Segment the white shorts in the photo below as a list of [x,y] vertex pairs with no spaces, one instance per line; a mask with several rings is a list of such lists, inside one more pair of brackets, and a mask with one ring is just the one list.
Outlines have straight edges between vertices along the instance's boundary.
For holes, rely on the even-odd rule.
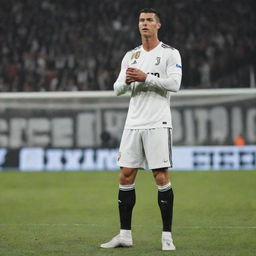
[[167,168],[172,166],[172,129],[168,128],[156,128],[152,129],[125,129],[122,136],[120,147],[118,155],[118,165],[121,167],[150,169]]

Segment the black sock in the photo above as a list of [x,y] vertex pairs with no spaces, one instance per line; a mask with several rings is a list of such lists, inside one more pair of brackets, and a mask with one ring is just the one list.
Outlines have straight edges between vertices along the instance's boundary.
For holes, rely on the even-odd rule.
[[173,209],[173,204],[174,196],[173,191],[170,185],[168,185],[170,186],[164,189],[160,189],[160,186],[158,186],[158,204],[160,208],[163,226],[163,231],[171,232],[172,227]]
[[119,208],[120,224],[120,228],[123,229],[127,230],[131,230],[131,226],[132,212],[136,200],[134,184],[130,185],[119,185],[119,189],[118,200]]

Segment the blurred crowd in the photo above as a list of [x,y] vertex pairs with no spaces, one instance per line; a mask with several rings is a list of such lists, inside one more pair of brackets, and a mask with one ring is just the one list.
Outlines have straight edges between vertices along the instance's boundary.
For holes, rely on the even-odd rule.
[[140,38],[137,27],[139,10],[145,7],[152,7],[158,9],[162,16],[162,26],[159,36],[162,41],[180,50],[183,63],[183,88],[212,88],[235,87],[249,87],[250,74],[255,67],[255,13],[252,0],[235,0],[231,1],[221,0],[193,0],[189,1],[183,0],[176,1],[170,0],[115,0],[63,0],[59,1],[51,0],[1,0],[0,21],[0,91],[65,91],[88,90],[112,90],[113,83],[118,75],[122,58],[126,52],[140,44]]

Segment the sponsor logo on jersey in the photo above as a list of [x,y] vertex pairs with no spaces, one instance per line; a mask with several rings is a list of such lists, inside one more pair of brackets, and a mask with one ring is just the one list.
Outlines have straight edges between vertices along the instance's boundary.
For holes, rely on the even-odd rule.
[[136,64],[138,62],[135,60],[130,64]]
[[156,77],[160,77],[160,74],[157,72],[153,73],[155,72],[147,72],[147,74],[150,74],[156,76]]
[[177,69],[178,68],[182,68],[182,66],[178,64],[176,64]]
[[159,65],[160,63],[161,57],[156,57],[156,61],[155,65]]

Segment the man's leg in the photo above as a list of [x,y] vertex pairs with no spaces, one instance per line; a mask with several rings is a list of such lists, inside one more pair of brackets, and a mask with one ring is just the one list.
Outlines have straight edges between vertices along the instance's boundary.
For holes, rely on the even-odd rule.
[[168,170],[167,168],[164,168],[160,169],[155,169],[154,168],[153,173],[158,189],[158,203],[161,213],[162,221],[163,225],[162,240],[162,249],[165,250],[174,250],[176,249],[174,245],[173,244],[171,233],[172,226],[173,210],[173,206],[174,196],[168,174]]
[[119,204],[120,227],[120,233],[110,241],[106,243],[101,245],[102,248],[128,247],[131,247],[133,244],[131,231],[131,227],[132,211],[135,204],[136,199],[135,192],[135,187],[134,183],[137,173],[137,168],[128,168],[122,167],[120,172],[119,181],[118,206]]
[[135,191],[135,187],[134,183],[137,173],[137,169],[131,168],[126,168],[122,167],[120,172],[119,181],[119,188],[118,201],[119,207],[120,225],[120,229],[123,230],[131,230],[132,211],[136,201]]

